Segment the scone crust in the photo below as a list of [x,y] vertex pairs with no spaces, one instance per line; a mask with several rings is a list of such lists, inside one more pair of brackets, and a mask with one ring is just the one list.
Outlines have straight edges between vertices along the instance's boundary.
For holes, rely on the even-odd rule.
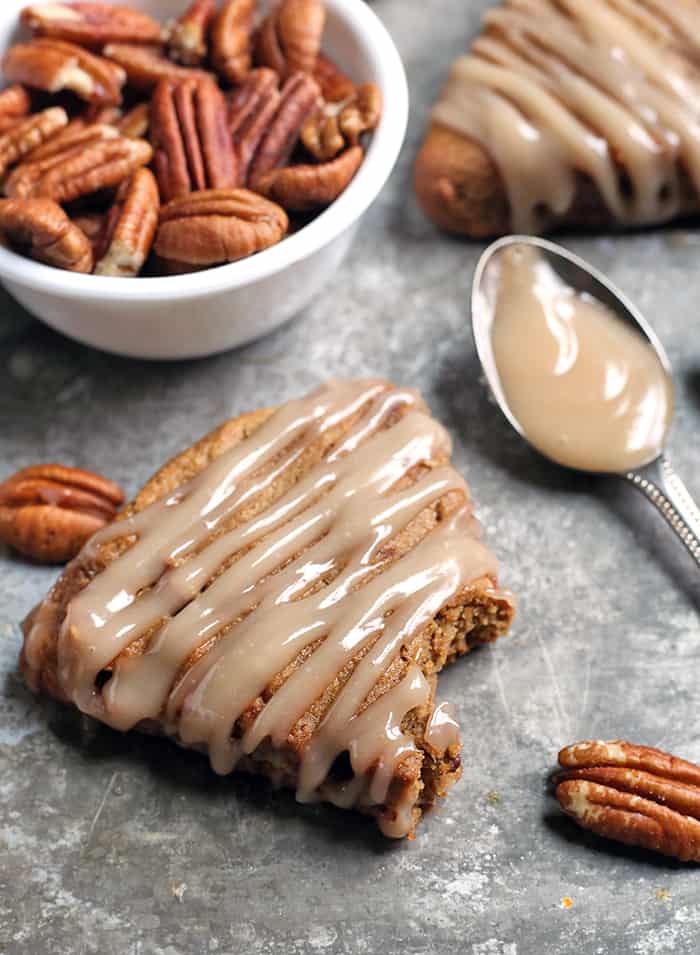
[[416,160],[414,175],[415,192],[420,205],[431,220],[442,229],[452,233],[479,238],[494,236],[508,231],[510,216],[508,201],[498,169],[486,151],[477,143],[441,125],[433,123],[430,128]]

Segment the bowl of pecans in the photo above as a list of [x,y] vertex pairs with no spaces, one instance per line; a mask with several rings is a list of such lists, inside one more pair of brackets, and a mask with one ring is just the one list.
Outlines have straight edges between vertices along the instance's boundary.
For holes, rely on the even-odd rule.
[[137,358],[176,359],[214,354],[270,332],[307,305],[344,259],[362,215],[379,194],[396,162],[407,129],[408,93],[401,59],[385,28],[363,0],[199,0],[179,8],[172,0],[133,0],[129,6],[108,3],[6,0],[0,11],[0,44],[5,87],[0,90],[0,279],[14,297],[39,318],[70,337],[108,351]]

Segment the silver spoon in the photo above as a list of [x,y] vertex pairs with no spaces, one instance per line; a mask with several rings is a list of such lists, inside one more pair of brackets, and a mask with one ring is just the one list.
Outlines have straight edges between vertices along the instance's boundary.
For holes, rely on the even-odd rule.
[[[671,378],[670,364],[664,349],[650,325],[634,306],[603,274],[575,255],[555,243],[535,237],[514,235],[496,241],[485,250],[477,265],[473,282],[471,304],[473,333],[478,354],[492,393],[505,416],[518,433],[530,444],[530,440],[507,402],[497,368],[492,347],[492,324],[494,319],[499,273],[498,255],[509,245],[533,245],[566,284],[578,292],[586,293],[599,301],[632,326],[652,344],[664,372]],[[627,480],[654,505],[680,539],[700,567],[700,510],[662,451],[640,467],[616,475]]]

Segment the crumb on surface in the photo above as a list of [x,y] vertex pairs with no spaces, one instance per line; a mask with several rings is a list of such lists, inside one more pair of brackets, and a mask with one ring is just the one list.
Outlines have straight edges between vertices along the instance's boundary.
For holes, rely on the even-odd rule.
[[172,893],[178,902],[182,902],[187,889],[187,885],[184,881],[177,884],[173,884],[172,889]]

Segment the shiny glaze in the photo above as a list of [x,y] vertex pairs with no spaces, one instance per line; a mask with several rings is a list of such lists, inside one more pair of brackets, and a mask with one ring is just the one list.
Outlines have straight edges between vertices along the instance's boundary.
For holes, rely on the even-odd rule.
[[585,470],[620,473],[648,463],[660,454],[672,415],[672,385],[654,349],[642,334],[593,298],[577,293],[565,284],[534,246],[510,245],[499,254],[500,272],[495,314],[491,334],[494,359],[507,404],[529,441],[545,455],[564,465]]
[[512,231],[533,232],[550,216],[564,216],[576,197],[579,174],[592,181],[614,220],[626,226],[669,220],[681,209],[681,165],[697,195],[700,191],[700,71],[698,67],[698,38],[700,34],[700,4],[687,0],[509,0],[485,14],[485,29],[468,54],[457,60],[433,115],[435,121],[479,142],[497,164],[510,200]]

